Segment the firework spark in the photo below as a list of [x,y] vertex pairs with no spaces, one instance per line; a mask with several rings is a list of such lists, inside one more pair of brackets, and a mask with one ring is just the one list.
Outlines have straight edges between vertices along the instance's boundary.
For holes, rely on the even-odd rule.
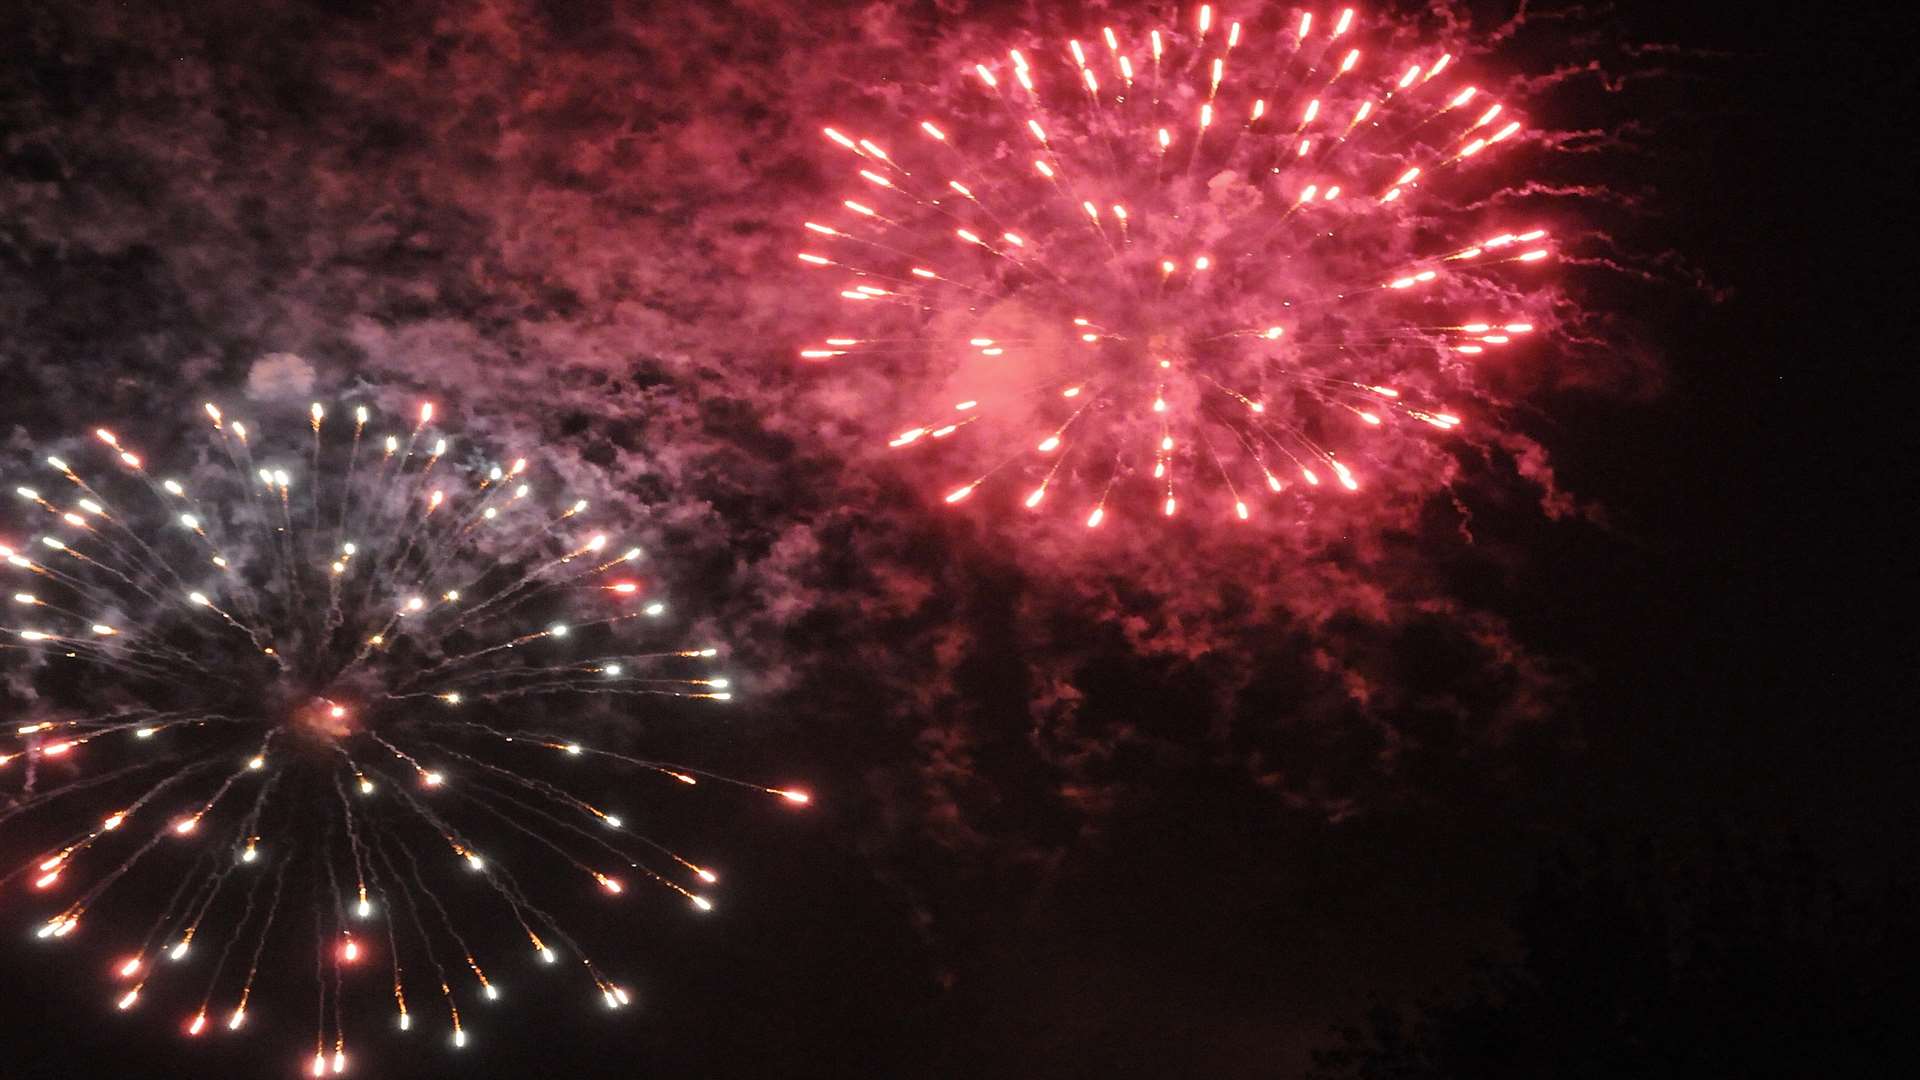
[[1129,495],[1169,518],[1195,499],[1226,520],[1249,520],[1260,497],[1354,493],[1373,477],[1431,464],[1437,439],[1464,423],[1454,398],[1473,399],[1473,364],[1533,332],[1549,238],[1535,223],[1486,221],[1481,197],[1513,180],[1493,162],[1526,137],[1523,119],[1474,85],[1457,56],[1442,49],[1370,45],[1405,38],[1396,25],[1369,32],[1352,10],[1231,18],[1207,5],[1171,26],[1103,25],[1077,38],[1042,41],[969,66],[959,84],[928,89],[950,109],[872,136],[828,126],[823,136],[849,158],[849,197],[805,226],[803,263],[832,275],[850,328],[800,352],[809,361],[864,357],[919,373],[927,405],[889,439],[895,449],[951,443],[965,470],[938,491],[952,505],[997,481],[1029,511],[1064,500],[1074,521],[1098,528]]
[[434,998],[455,1046],[467,1045],[461,999],[496,1000],[495,947],[455,921],[437,880],[453,865],[466,870],[538,967],[570,961],[606,1008],[623,1008],[631,997],[527,891],[502,851],[544,857],[546,885],[620,897],[635,878],[708,911],[715,872],[547,777],[555,764],[582,757],[653,772],[670,791],[712,780],[804,805],[809,796],[606,749],[522,725],[658,696],[727,701],[730,683],[710,670],[717,647],[632,644],[639,628],[664,624],[668,611],[637,576],[644,554],[586,526],[587,504],[536,498],[524,459],[489,467],[435,431],[431,404],[393,435],[373,433],[365,407],[340,420],[316,403],[298,434],[278,439],[207,404],[209,442],[162,467],[107,428],[96,429],[87,449],[45,459],[14,490],[23,515],[0,545],[12,580],[1,644],[18,660],[11,687],[32,704],[16,710],[0,764],[15,780],[0,816],[12,839],[37,826],[45,845],[0,881],[58,903],[37,925],[40,938],[63,939],[104,916],[104,930],[131,942],[112,966],[117,1008],[134,1009],[155,980],[182,984],[184,1034],[245,1028],[269,945],[310,934],[318,1018],[308,1066],[318,1076],[348,1068],[342,996],[375,983],[408,1031],[420,997]]

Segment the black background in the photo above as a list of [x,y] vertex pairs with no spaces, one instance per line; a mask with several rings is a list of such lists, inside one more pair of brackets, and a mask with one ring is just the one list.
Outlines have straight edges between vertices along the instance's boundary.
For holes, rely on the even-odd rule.
[[[1869,890],[1910,879],[1915,836],[1910,511],[1912,321],[1909,28],[1867,13],[1709,3],[1627,5],[1620,16],[1633,35],[1726,54],[1685,85],[1682,109],[1659,124],[1660,151],[1636,163],[1667,204],[1668,241],[1726,291],[1719,302],[1678,287],[1637,317],[1670,368],[1665,388],[1648,402],[1567,402],[1560,463],[1566,484],[1630,524],[1616,533],[1542,526],[1516,620],[1526,638],[1587,670],[1574,703],[1581,745],[1509,762],[1498,781],[1436,771],[1431,797],[1340,825],[1280,808],[1242,782],[1191,766],[1156,777],[1095,844],[1048,873],[930,850],[893,854],[877,873],[858,799],[834,799],[862,767],[862,752],[819,739],[804,751],[821,800],[807,817],[723,809],[730,868],[724,919],[691,920],[665,903],[640,913],[629,966],[644,1007],[610,1023],[587,996],[549,997],[509,969],[501,1006],[471,1010],[474,1045],[454,1059],[437,1029],[356,1038],[354,1075],[1156,1076],[1192,1069],[1223,1076],[1295,1075],[1373,1000],[1400,1003],[1461,983],[1474,957],[1510,946],[1516,909],[1543,860],[1570,845],[1633,845],[1700,836],[1808,854],[1807,874]],[[0,1077],[288,1075],[306,1058],[304,1018],[260,1019],[251,1045],[185,1049],[165,1017],[112,1015],[97,978],[17,933],[0,940]],[[944,924],[936,940],[919,932],[908,891],[937,893]],[[819,729],[856,737],[857,717],[818,717]],[[29,80],[8,109],[34,109]],[[1,253],[8,276],[32,269]]]

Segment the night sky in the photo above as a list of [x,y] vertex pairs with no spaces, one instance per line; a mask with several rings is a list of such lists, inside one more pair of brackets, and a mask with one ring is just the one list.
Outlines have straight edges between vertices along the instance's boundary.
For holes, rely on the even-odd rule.
[[[507,1002],[471,1008],[475,1045],[456,1057],[438,1028],[399,1036],[376,984],[350,1027],[357,1076],[1302,1076],[1334,1049],[1377,1008],[1430,1015],[1505,970],[1529,970],[1574,1003],[1635,1000],[1616,1023],[1566,1023],[1560,1045],[1635,1047],[1567,1076],[1755,1075],[1729,1059],[1885,1068],[1890,1017],[1915,1002],[1901,943],[1916,892],[1910,545],[1912,424],[1894,376],[1910,362],[1912,198],[1903,192],[1901,105],[1917,88],[1897,27],[1808,10],[1776,24],[1749,5],[1529,9],[1508,47],[1475,59],[1533,84],[1542,125],[1605,133],[1557,178],[1596,187],[1562,209],[1595,229],[1556,286],[1590,315],[1530,348],[1540,372],[1502,384],[1513,440],[1459,455],[1446,487],[1388,501],[1332,533],[1136,523],[1107,549],[936,498],[940,477],[883,449],[897,419],[888,371],[797,362],[832,295],[793,264],[797,224],[840,189],[818,129],[954,57],[990,53],[1007,35],[1100,25],[1101,6],[935,3],[672,5],[593,0],[146,5],[27,0],[0,13],[0,434],[9,458],[107,422],[164,442],[210,397],[260,409],[349,393],[396,406],[430,397],[474,435],[522,449],[630,523],[681,608],[727,642],[740,696],[720,715],[667,710],[618,734],[630,750],[812,790],[804,814],[717,796],[659,803],[658,831],[715,853],[727,870],[722,911],[700,918],[676,903],[565,907],[642,1007],[615,1016],[503,963]],[[106,945],[38,943],[17,884],[0,895],[0,1077],[293,1075],[311,1051],[311,989],[298,962],[273,970],[285,996],[245,1037],[187,1044],[161,989],[130,1017],[110,1009]],[[1663,999],[1634,998],[1603,947],[1649,908],[1702,928]],[[1757,911],[1816,894],[1825,913],[1789,935],[1702,899],[1729,878]],[[1395,18],[1491,29],[1514,15],[1501,5],[1431,6]],[[613,770],[588,783],[613,798],[638,782]],[[451,883],[455,911],[483,899]]]

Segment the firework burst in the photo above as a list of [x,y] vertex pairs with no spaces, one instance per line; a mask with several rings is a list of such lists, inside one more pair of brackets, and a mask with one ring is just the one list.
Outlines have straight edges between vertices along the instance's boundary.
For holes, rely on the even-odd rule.
[[593,716],[659,696],[727,701],[729,681],[710,670],[716,647],[650,644],[669,613],[638,575],[644,554],[586,526],[587,503],[536,497],[525,460],[490,466],[435,432],[431,404],[394,435],[374,433],[365,407],[338,422],[321,405],[281,439],[207,406],[208,440],[179,459],[158,463],[105,428],[75,451],[44,457],[14,490],[22,513],[0,547],[11,577],[4,634],[16,707],[0,757],[10,790],[0,810],[11,846],[31,836],[36,852],[0,881],[55,905],[37,923],[40,938],[64,939],[90,925],[127,944],[112,966],[117,1007],[132,1010],[155,983],[177,984],[184,1032],[244,1029],[270,947],[310,948],[319,1007],[311,1057],[300,1060],[315,1075],[344,1072],[348,1061],[341,1000],[357,986],[390,995],[400,1029],[411,1029],[420,1000],[446,1019],[454,1046],[467,1044],[461,1001],[498,999],[493,959],[507,953],[458,920],[443,896],[450,867],[522,938],[513,960],[575,969],[609,1009],[631,998],[524,885],[529,867],[495,851],[526,854],[549,888],[618,896],[635,883],[665,890],[704,912],[715,871],[650,837],[616,810],[572,794],[553,768],[580,757],[651,772],[671,791],[713,780],[804,805],[808,796],[610,750],[541,728],[543,716]]
[[1190,500],[1229,521],[1253,518],[1259,498],[1345,496],[1380,478],[1429,471],[1476,394],[1474,366],[1534,330],[1550,239],[1536,223],[1490,221],[1484,209],[1512,177],[1494,161],[1526,138],[1523,119],[1475,86],[1455,52],[1404,45],[1405,27],[1366,28],[1355,13],[1264,12],[1241,22],[1204,5],[1174,26],[1097,26],[1078,38],[1037,41],[974,64],[922,98],[949,106],[881,134],[827,127],[823,136],[848,157],[854,191],[829,213],[808,222],[802,261],[834,277],[847,329],[801,351],[808,361],[869,358],[902,372],[921,411],[893,431],[889,445],[904,451],[949,443],[952,474],[937,494],[951,505],[994,483],[1031,511],[1064,501],[1073,520],[1097,528],[1130,497],[1170,518]]

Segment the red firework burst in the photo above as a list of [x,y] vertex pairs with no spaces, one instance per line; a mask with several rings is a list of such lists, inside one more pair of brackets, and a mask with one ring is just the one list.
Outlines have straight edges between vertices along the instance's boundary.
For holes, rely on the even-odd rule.
[[1172,518],[1191,493],[1232,521],[1254,517],[1255,493],[1288,498],[1433,470],[1444,437],[1476,399],[1474,364],[1533,330],[1547,290],[1537,266],[1552,253],[1536,223],[1488,221],[1483,210],[1513,178],[1488,161],[1526,138],[1524,122],[1465,78],[1455,54],[1440,47],[1369,46],[1409,36],[1396,24],[1364,31],[1351,8],[1329,18],[1276,12],[1234,22],[1205,5],[1178,27],[1102,27],[1084,37],[1015,48],[924,95],[942,106],[897,147],[830,127],[823,134],[851,157],[859,188],[828,216],[804,223],[813,245],[798,258],[843,276],[837,292],[858,326],[801,350],[806,360],[871,357],[904,371],[922,410],[889,439],[896,449],[951,443],[961,464],[940,495],[958,504],[991,481],[1004,484],[1031,510],[1068,490],[1074,519],[1098,527],[1132,494]]

